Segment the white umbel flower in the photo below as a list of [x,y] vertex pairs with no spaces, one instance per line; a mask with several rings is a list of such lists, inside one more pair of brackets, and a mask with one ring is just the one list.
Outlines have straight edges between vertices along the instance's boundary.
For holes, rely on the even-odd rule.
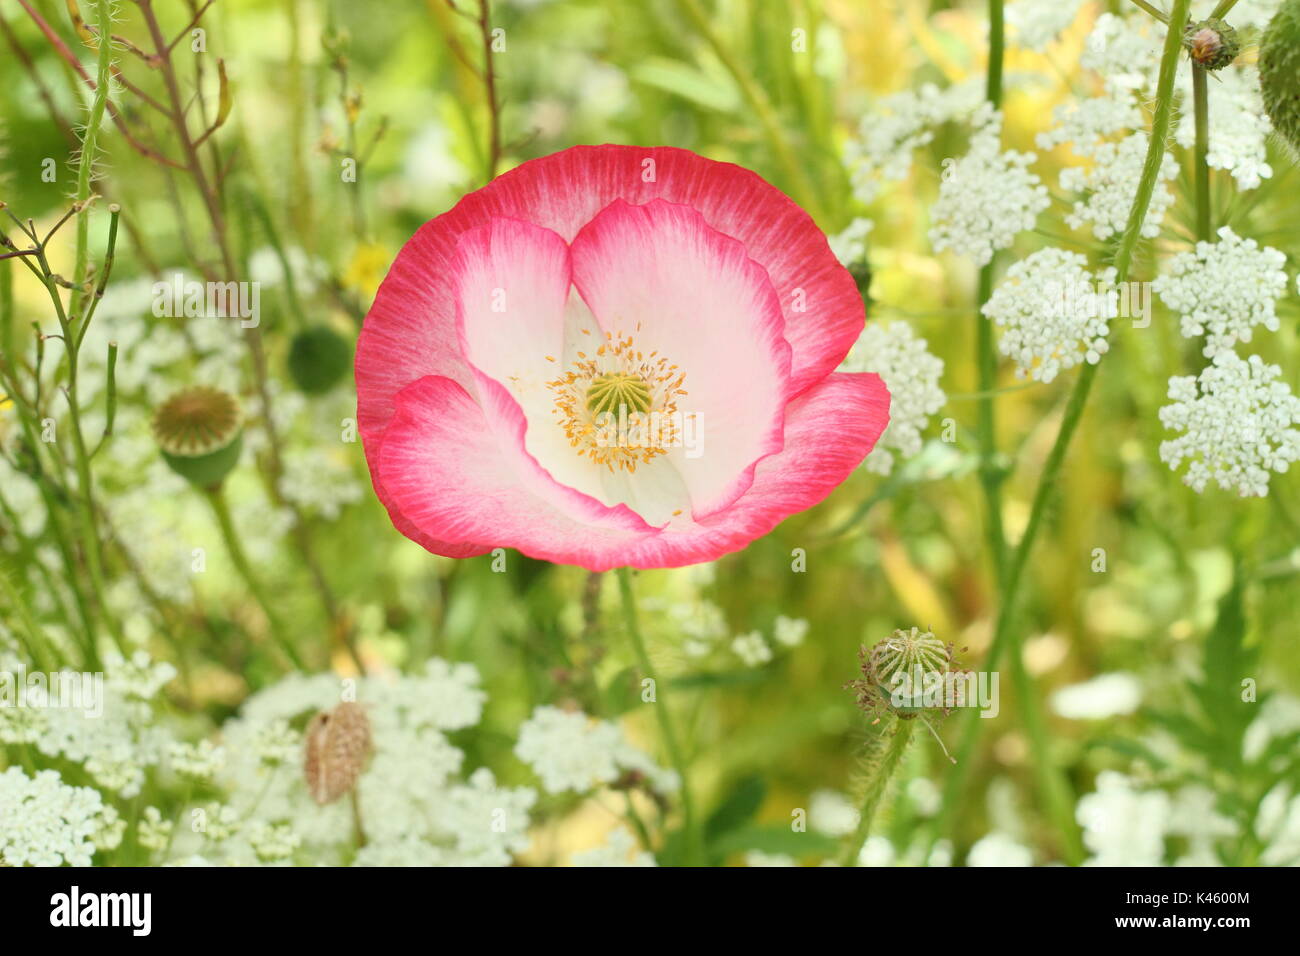
[[42,770],[30,778],[18,767],[9,767],[0,778],[0,866],[90,866],[95,848],[94,837],[103,829],[104,807],[100,794],[92,788],[65,785],[56,771]]
[[905,179],[911,171],[913,152],[932,141],[935,127],[946,121],[970,117],[973,112],[979,115],[984,98],[983,82],[972,80],[946,88],[927,83],[915,91],[909,90],[882,97],[861,121],[858,136],[846,146],[845,159],[850,169],[853,195],[864,204],[874,201],[884,184]]
[[1085,256],[1056,248],[1045,248],[1012,265],[981,312],[1000,327],[999,350],[1016,363],[1017,375],[1048,383],[1060,372],[1084,361],[1094,365],[1108,349],[1108,324],[1115,307],[1104,290],[1115,284],[1115,270],[1107,269],[1096,276],[1088,269]]
[[224,749],[215,745],[209,740],[203,740],[193,744],[182,741],[172,741],[167,747],[166,752],[169,765],[174,772],[198,781],[210,781],[224,765],[225,759]]
[[1241,497],[1267,495],[1269,472],[1284,472],[1300,455],[1300,403],[1285,382],[1279,381],[1280,367],[1266,364],[1257,354],[1245,361],[1229,349],[1216,353],[1212,364],[1198,376],[1174,377],[1169,382],[1168,396],[1174,403],[1159,409],[1159,419],[1167,429],[1183,432],[1180,437],[1162,442],[1159,456],[1176,470],[1185,459],[1189,464],[1183,481],[1199,493],[1213,480],[1222,489],[1235,489]]
[[812,794],[809,808],[809,824],[817,832],[834,837],[845,837],[853,832],[859,821],[859,810],[844,794],[833,790],[819,790]]
[[1091,866],[1155,866],[1164,863],[1164,841],[1169,822],[1170,803],[1167,795],[1161,791],[1140,792],[1128,777],[1114,771],[1103,771],[1097,778],[1096,791],[1082,797],[1076,805],[1076,819],[1084,829],[1083,838],[1086,848],[1093,854],[1084,864]]
[[636,849],[634,838],[625,828],[619,827],[609,833],[603,845],[573,854],[571,864],[576,867],[653,867],[657,866],[653,856],[647,852]]
[[144,810],[138,825],[137,840],[142,847],[152,850],[164,850],[171,842],[174,826],[174,821],[164,817],[159,809],[154,806],[148,806]]
[[834,255],[846,268],[865,263],[868,257],[867,237],[875,225],[870,219],[858,217],[853,219],[845,229],[834,235],[828,236],[828,243]]
[[884,381],[891,394],[890,422],[878,441],[874,453],[865,460],[864,467],[875,473],[888,474],[895,465],[895,455],[905,459],[918,453],[922,446],[922,434],[930,419],[945,403],[946,397],[939,385],[944,369],[943,361],[928,352],[926,340],[916,336],[907,322],[870,322],[839,369],[851,372],[875,372]]
[[[1148,134],[1144,131],[1138,131],[1117,142],[1099,143],[1092,152],[1092,163],[1086,166],[1073,166],[1062,169],[1059,180],[1062,191],[1084,193],[1085,198],[1075,202],[1071,213],[1065,217],[1070,228],[1080,228],[1090,222],[1095,238],[1104,240],[1124,230],[1142,174],[1148,147]],[[1161,221],[1175,198],[1167,183],[1177,175],[1177,165],[1167,151],[1163,156],[1157,179],[1141,231],[1143,237],[1152,238],[1158,235]]]
[[1221,350],[1230,349],[1239,341],[1251,342],[1253,328],[1259,324],[1274,332],[1280,326],[1274,307],[1286,288],[1285,255],[1277,250],[1238,236],[1227,226],[1218,230],[1218,242],[1198,242],[1195,250],[1179,254],[1170,260],[1168,271],[1154,280],[1153,289],[1170,309],[1180,315],[1182,335],[1190,338],[1204,334],[1207,338],[1204,354],[1211,357]]
[[746,666],[753,667],[760,666],[771,661],[773,657],[773,652],[759,631],[752,631],[735,637],[731,643],[731,649],[741,660]]
[[552,706],[540,706],[520,728],[515,754],[537,773],[547,791],[554,793],[569,791],[585,793],[599,786],[613,783],[626,771],[644,774],[655,789],[666,792],[676,789],[678,782],[675,773],[662,770],[645,754],[627,742],[620,728],[612,722],[596,720],[581,712],[568,712]]
[[[1231,24],[1239,29],[1251,27],[1265,28],[1281,6],[1282,0],[1240,0],[1231,8]],[[1217,4],[1211,0],[1201,0],[1193,5],[1193,16],[1207,16]]]
[[1036,144],[1041,149],[1051,149],[1062,144],[1071,143],[1074,154],[1091,157],[1108,137],[1140,128],[1143,117],[1130,93],[1119,93],[1070,101],[1053,108],[1053,127],[1037,135]]
[[1103,720],[1111,717],[1133,713],[1141,703],[1142,693],[1141,682],[1133,675],[1121,671],[1096,676],[1086,681],[1060,688],[1051,694],[1050,703],[1055,713],[1063,717],[1080,720]]
[[1005,833],[993,832],[983,837],[972,846],[967,857],[967,867],[1029,867],[1033,865],[1033,854],[1031,849],[1025,846],[1013,837]]
[[[1259,187],[1261,180],[1272,177],[1274,171],[1267,161],[1266,141],[1274,129],[1263,107],[1258,70],[1254,67],[1232,65],[1213,74],[1213,79],[1207,84],[1209,125],[1207,163],[1210,167],[1225,170],[1233,176],[1239,189],[1247,190]],[[1184,80],[1184,107],[1175,134],[1176,142],[1190,150],[1195,144],[1195,119],[1191,107],[1190,71],[1179,71]]]
[[1084,51],[1080,59],[1081,65],[1098,73],[1109,91],[1128,91],[1143,90],[1154,85],[1161,54],[1161,41],[1150,30],[1150,18],[1144,13],[1137,12],[1124,18],[1107,12],[1100,15],[1085,42]]
[[1005,20],[1011,29],[1013,39],[1019,46],[1041,52],[1063,31],[1073,24],[1082,5],[1082,0],[1015,0],[1005,6]]
[[972,135],[969,152],[945,169],[937,201],[932,211],[933,224],[928,235],[936,251],[948,249],[969,257],[979,266],[989,263],[995,251],[1010,246],[1018,232],[1032,228],[1037,217],[1050,203],[1047,189],[1028,168],[1036,159],[1035,154],[1000,150],[1001,116],[997,114]]
[[774,637],[777,643],[789,647],[799,646],[807,635],[810,625],[807,619],[799,618],[790,618],[779,614],[774,621]]

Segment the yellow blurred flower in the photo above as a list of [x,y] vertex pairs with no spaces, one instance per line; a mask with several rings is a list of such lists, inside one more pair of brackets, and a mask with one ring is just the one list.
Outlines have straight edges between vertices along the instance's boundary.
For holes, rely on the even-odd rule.
[[377,243],[361,243],[356,248],[341,280],[344,287],[361,293],[367,297],[373,297],[383,277],[390,262],[390,256],[385,247]]

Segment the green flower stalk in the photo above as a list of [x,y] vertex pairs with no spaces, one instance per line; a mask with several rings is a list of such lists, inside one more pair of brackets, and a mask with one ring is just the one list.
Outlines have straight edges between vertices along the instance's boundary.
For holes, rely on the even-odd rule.
[[305,670],[305,662],[287,636],[278,613],[260,578],[251,566],[230,513],[224,489],[224,480],[238,463],[242,448],[242,415],[236,398],[223,390],[199,385],[176,393],[157,410],[152,421],[152,431],[167,464],[208,497],[232,562],[265,615],[272,636],[298,670]]
[[954,658],[954,645],[938,640],[933,633],[913,627],[908,630],[898,630],[869,649],[863,647],[860,651],[862,677],[847,683],[846,688],[855,691],[859,708],[875,716],[872,727],[885,722],[885,728],[871,742],[864,759],[866,782],[857,825],[841,859],[843,866],[855,866],[870,830],[873,819],[887,791],[890,781],[907,751],[916,721],[920,719],[943,746],[928,716],[940,719],[950,713],[947,706],[928,706],[922,690],[923,681],[937,675],[941,678],[960,672]]
[[[1033,689],[1021,656],[1015,619],[1025,567],[1058,483],[1067,451],[1083,414],[1091,388],[1100,365],[1086,364],[1081,370],[1063,412],[1059,428],[1039,478],[1026,527],[1014,549],[1009,551],[992,642],[984,667],[993,670],[1006,652],[1018,695],[1027,696]],[[1152,198],[1172,122],[1176,70],[1181,57],[1190,0],[1175,0],[1169,15],[1169,28],[1163,45],[1147,154],[1127,223],[1114,256],[1117,285],[1128,281],[1143,223]],[[1039,786],[1062,841],[1065,862],[1075,865],[1083,860],[1083,850],[1066,782],[1045,757],[1048,750],[1045,724],[1036,710],[1026,709],[1027,731]],[[946,783],[937,833],[950,829],[965,783],[965,773],[986,721],[968,720],[958,747],[958,764]],[[1290,0],[1292,5],[1300,5],[1300,0]]]
[[859,813],[859,820],[841,859],[841,866],[855,866],[870,832],[872,821],[888,787],[889,781],[900,764],[911,740],[913,723],[899,718],[891,718],[893,735],[884,734],[876,741],[867,759],[868,782]]

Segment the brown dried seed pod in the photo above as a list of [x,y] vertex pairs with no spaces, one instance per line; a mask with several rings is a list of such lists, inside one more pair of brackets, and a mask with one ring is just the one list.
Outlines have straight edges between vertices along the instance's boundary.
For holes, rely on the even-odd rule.
[[331,711],[322,712],[313,717],[306,731],[304,762],[304,773],[309,793],[318,804],[323,805],[336,801],[354,788],[371,751],[371,737],[369,721],[363,709],[356,703],[342,702]]

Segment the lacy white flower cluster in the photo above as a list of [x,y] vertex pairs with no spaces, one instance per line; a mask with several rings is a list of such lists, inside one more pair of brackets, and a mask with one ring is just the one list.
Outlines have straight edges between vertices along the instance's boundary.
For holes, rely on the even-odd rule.
[[944,361],[928,352],[926,340],[918,337],[906,321],[870,322],[839,369],[852,372],[873,372],[879,375],[890,392],[890,420],[874,451],[864,462],[864,467],[873,472],[887,474],[893,470],[897,456],[905,460],[918,453],[922,446],[922,434],[932,416],[945,404],[946,397],[939,384],[944,370]]
[[859,217],[853,219],[847,227],[837,234],[828,236],[828,243],[834,255],[846,268],[866,262],[868,257],[867,237],[875,226],[871,220]]
[[[1240,30],[1247,27],[1264,28],[1278,11],[1282,4],[1282,0],[1240,0],[1231,8],[1230,17],[1232,25]],[[1217,6],[1217,0],[1197,0],[1192,5],[1193,19],[1205,17]]]
[[[1258,68],[1235,63],[1214,73],[1207,85],[1209,126],[1207,162],[1210,167],[1229,171],[1240,190],[1254,189],[1274,173],[1267,159],[1266,145],[1273,128],[1263,107]],[[1179,70],[1183,85],[1184,108],[1175,131],[1176,141],[1185,148],[1193,148],[1195,140],[1195,122],[1191,104],[1191,71]]]
[[1159,418],[1166,428],[1184,433],[1180,437],[1161,443],[1160,457],[1176,470],[1183,461],[1189,462],[1184,482],[1199,493],[1213,480],[1222,489],[1235,489],[1240,496],[1266,496],[1270,472],[1284,472],[1300,455],[1300,401],[1280,378],[1280,367],[1267,364],[1256,354],[1245,360],[1229,349],[1216,353],[1212,364],[1198,376],[1172,377],[1167,394],[1173,403],[1160,409]]
[[688,599],[668,601],[656,596],[645,597],[643,604],[647,611],[662,612],[672,633],[680,638],[682,650],[697,663],[722,651],[728,651],[747,667],[758,667],[774,661],[777,649],[798,647],[803,641],[810,627],[808,620],[779,615],[775,618],[770,642],[759,629],[732,635],[724,611],[712,601],[695,594]]
[[[416,675],[371,675],[355,682],[355,698],[369,717],[374,753],[357,784],[357,803],[367,843],[351,860],[357,866],[506,865],[529,845],[529,811],[537,795],[529,788],[499,787],[489,769],[479,768],[462,777],[463,754],[446,735],[478,724],[486,698],[475,667],[432,658]],[[215,782],[230,796],[207,811],[205,832],[177,837],[177,853],[194,853],[209,861],[243,865],[308,860],[319,863],[348,862],[354,840],[352,809],[348,798],[320,807],[311,799],[302,776],[302,736],[290,727],[304,716],[337,706],[343,687],[334,675],[294,675],[246,700],[239,717],[224,724],[220,738],[231,758]]]
[[10,767],[0,775],[0,866],[90,866],[96,849],[113,849],[120,841],[124,826],[114,807],[105,805],[99,793],[92,788],[65,785],[56,771],[43,770],[30,777],[19,767]]
[[1286,290],[1285,255],[1277,250],[1238,236],[1227,226],[1218,230],[1218,242],[1199,242],[1193,251],[1182,253],[1170,259],[1168,270],[1154,281],[1153,289],[1170,309],[1180,315],[1182,335],[1189,338],[1206,334],[1205,355],[1209,357],[1240,342],[1251,342],[1253,328],[1258,325],[1275,332],[1280,327],[1275,311],[1276,302]]
[[1076,806],[1076,818],[1084,830],[1083,837],[1086,848],[1092,855],[1088,863],[1095,866],[1132,866],[1141,861],[1146,865],[1159,865],[1163,864],[1166,823],[1170,813],[1169,797],[1162,791],[1137,791],[1125,776],[1114,771],[1104,771],[1097,779],[1097,791],[1081,797]]
[[901,92],[882,97],[871,112],[863,117],[857,138],[847,144],[845,158],[850,169],[854,196],[864,204],[872,202],[878,195],[884,183],[902,181],[910,173],[914,150],[932,141],[936,126],[951,120],[965,120],[975,114],[978,121],[987,114],[982,81],[971,80],[945,88],[927,83],[917,90]]
[[[95,786],[73,787],[49,768],[30,775],[11,767],[0,778],[0,865],[86,865],[121,846],[126,827],[120,811],[129,801],[140,805],[130,858],[162,863],[261,865],[296,863],[375,865],[505,865],[529,846],[529,812],[537,796],[531,788],[500,786],[486,767],[463,773],[464,754],[446,736],[479,722],[486,697],[474,666],[431,659],[418,674],[374,675],[346,682],[332,675],[293,675],[247,698],[238,716],[223,724],[216,739],[189,740],[184,722],[166,719],[160,689],[176,672],[138,652],[131,659],[107,658],[102,715],[64,708],[0,708],[0,743],[25,745],[36,755],[76,763]],[[363,706],[370,723],[374,751],[356,786],[356,806],[366,843],[359,851],[350,798],[319,807],[310,796],[304,779],[302,719],[337,705],[347,695]],[[666,786],[674,779],[628,748],[620,752],[625,764]],[[198,784],[209,796],[192,806],[182,796]]]
[[635,839],[627,829],[620,827],[611,830],[603,845],[587,850],[574,853],[571,858],[571,865],[578,867],[655,867],[657,863],[651,854],[643,850],[636,849]]
[[[1059,183],[1064,191],[1084,194],[1084,198],[1074,202],[1072,210],[1065,218],[1070,228],[1079,228],[1091,222],[1093,235],[1098,239],[1105,240],[1125,229],[1143,171],[1149,140],[1147,132],[1137,130],[1118,142],[1107,141],[1096,144],[1088,150],[1093,161],[1089,165],[1067,167],[1060,172]],[[1171,155],[1164,152],[1150,203],[1140,232],[1145,237],[1152,238],[1158,235],[1161,222],[1175,198],[1167,183],[1177,175],[1177,165]]]
[[613,783],[626,774],[643,776],[658,793],[671,793],[680,786],[675,772],[658,767],[648,755],[628,742],[618,726],[610,721],[596,720],[579,711],[569,712],[553,706],[539,706],[520,728],[515,754],[533,769],[548,792],[561,793],[568,791],[583,793]]
[[1035,137],[1039,149],[1051,149],[1066,143],[1072,144],[1073,152],[1080,156],[1093,156],[1103,140],[1111,136],[1137,128],[1142,122],[1142,116],[1133,96],[1125,90],[1116,93],[1072,101],[1056,106],[1053,111],[1053,127]]
[[972,135],[969,151],[944,171],[938,199],[932,211],[932,226],[928,235],[936,251],[948,249],[969,257],[979,266],[989,263],[995,251],[1010,246],[1017,233],[1032,228],[1038,215],[1051,204],[1047,189],[1027,167],[1037,159],[1034,154],[1001,149],[1001,116],[996,113]]
[[[1090,855],[1085,866],[1222,866],[1218,850],[1223,841],[1239,845],[1243,834],[1240,822],[1222,815],[1216,793],[1201,784],[1188,784],[1166,790],[1109,769],[1098,775],[1094,792],[1082,796],[1076,805],[1076,818],[1083,829],[1083,842]],[[1282,781],[1273,786],[1259,802],[1251,824],[1253,842],[1259,849],[1259,866],[1294,866],[1300,863],[1300,796],[1293,781]],[[1255,761],[1273,744],[1300,729],[1300,701],[1281,693],[1266,700],[1244,736],[1242,752],[1246,760]],[[1173,765],[1185,764],[1190,757],[1173,738],[1161,734],[1148,739],[1148,746]]]
[[1005,6],[1005,17],[1014,41],[1020,46],[1037,51],[1042,51],[1063,31],[1072,25],[1082,5],[1082,0],[1015,0]]
[[1105,12],[1100,15],[1085,42],[1085,48],[1080,60],[1081,65],[1098,73],[1109,91],[1130,91],[1143,90],[1154,86],[1161,53],[1161,41],[1151,30],[1151,18],[1144,13],[1136,11],[1124,17]]
[[24,744],[49,757],[60,758],[80,765],[99,787],[128,800],[139,795],[148,769],[164,763],[171,740],[167,732],[159,725],[153,701],[161,688],[177,674],[170,664],[154,662],[141,651],[128,660],[114,652],[106,655],[101,715],[89,717],[84,710],[64,707],[32,708],[0,708],[0,743]]
[[1095,274],[1088,269],[1085,256],[1049,246],[1012,265],[981,312],[1000,327],[999,350],[1016,363],[1017,376],[1049,383],[1062,371],[1085,361],[1095,365],[1107,350],[1108,323],[1113,310],[1107,291],[1115,284],[1115,270],[1107,269]]

